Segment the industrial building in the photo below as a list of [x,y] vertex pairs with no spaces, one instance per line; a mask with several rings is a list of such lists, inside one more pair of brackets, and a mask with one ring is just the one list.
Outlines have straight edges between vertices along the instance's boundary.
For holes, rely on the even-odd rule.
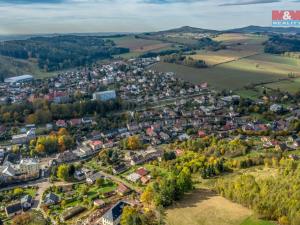
[[7,83],[13,84],[20,83],[28,82],[33,80],[34,79],[32,75],[20,75],[22,76],[10,77],[5,79],[4,82]]
[[116,93],[115,90],[108,90],[110,91],[97,92],[93,94],[93,100],[107,101],[113,99],[117,98],[116,97]]

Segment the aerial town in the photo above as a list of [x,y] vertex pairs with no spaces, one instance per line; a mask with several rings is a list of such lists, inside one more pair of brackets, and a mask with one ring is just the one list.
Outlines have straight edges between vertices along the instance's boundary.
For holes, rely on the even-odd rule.
[[[1,115],[0,136],[0,215],[3,222],[8,222],[30,210],[37,214],[34,216],[45,218],[52,224],[102,224],[103,225],[119,224],[124,206],[144,207],[149,203],[146,193],[149,184],[168,171],[167,161],[186,156],[200,160],[194,164],[199,166],[191,166],[191,170],[198,170],[203,178],[212,177],[225,171],[225,167],[245,168],[266,163],[267,157],[253,155],[255,157],[242,160],[239,158],[253,152],[267,151],[266,155],[272,152],[287,154],[287,158],[298,160],[298,155],[292,152],[300,148],[300,139],[297,133],[289,132],[294,123],[300,117],[300,104],[286,104],[292,101],[289,96],[280,96],[285,102],[284,105],[278,95],[264,97],[256,100],[245,99],[231,92],[218,92],[213,89],[206,82],[193,85],[174,76],[174,73],[157,72],[149,68],[161,59],[159,58],[136,58],[130,60],[113,60],[107,64],[96,65],[88,68],[68,71],[54,77],[42,80],[36,79],[30,75],[7,78],[0,86]],[[205,149],[206,157],[214,157],[220,165],[215,172],[207,161],[185,153],[185,149]],[[258,115],[262,109],[269,112],[264,118]],[[222,147],[220,142],[227,143],[229,147]],[[196,163],[205,163],[204,169]],[[285,115],[280,118],[273,115]],[[218,159],[221,155],[224,159]]]

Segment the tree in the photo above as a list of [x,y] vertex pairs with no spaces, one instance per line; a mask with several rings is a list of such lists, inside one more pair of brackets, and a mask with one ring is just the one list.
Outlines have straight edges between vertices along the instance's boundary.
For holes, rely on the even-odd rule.
[[140,199],[142,203],[143,203],[146,208],[151,208],[152,205],[153,207],[153,197],[155,193],[154,194],[154,190],[152,186],[153,185],[148,185],[145,190],[142,194]]
[[21,188],[15,188],[13,191],[14,196],[18,196],[17,197],[21,196],[24,192],[25,191]]
[[67,129],[65,128],[60,128],[57,134],[59,135],[57,136],[60,136],[69,135]]
[[98,187],[102,187],[104,184],[104,179],[102,178],[100,178],[96,180],[96,184]]
[[134,208],[130,206],[125,206],[123,209],[123,210],[120,223],[122,225],[144,225],[142,215],[138,210],[137,208]]
[[43,144],[39,143],[40,144],[37,144],[35,149],[38,154],[40,154],[40,155],[45,153],[45,146]]
[[12,221],[12,225],[26,225],[30,223],[32,219],[32,217],[31,213],[27,212],[22,214],[21,214],[14,217]]
[[177,180],[177,184],[179,189],[182,193],[186,192],[192,189],[192,181],[191,174],[188,168],[186,167],[184,167],[180,173]]
[[66,181],[69,180],[70,176],[69,178],[69,166],[67,164],[63,164],[59,166],[57,172],[57,177],[62,180]]
[[140,139],[138,135],[133,135],[135,136],[131,136],[127,138],[127,148],[132,150],[136,150],[140,148],[141,147],[141,143]]

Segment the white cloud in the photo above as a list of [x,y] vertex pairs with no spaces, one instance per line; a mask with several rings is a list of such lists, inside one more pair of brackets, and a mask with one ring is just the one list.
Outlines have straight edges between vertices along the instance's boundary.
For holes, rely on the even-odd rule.
[[66,0],[61,3],[12,4],[0,3],[0,34],[14,34],[68,32],[132,32],[149,31],[172,28],[185,25],[217,29],[223,29],[235,27],[239,27],[252,24],[259,25],[271,25],[271,9],[291,8],[294,9],[298,3],[286,2],[270,3],[268,8],[260,4],[256,4],[245,6],[232,6],[220,7],[224,0],[211,0],[207,1],[203,0],[186,3],[177,0],[171,4],[150,4],[144,0]]

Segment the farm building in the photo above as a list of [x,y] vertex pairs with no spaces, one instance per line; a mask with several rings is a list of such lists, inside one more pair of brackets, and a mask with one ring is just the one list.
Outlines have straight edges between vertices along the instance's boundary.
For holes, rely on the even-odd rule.
[[4,82],[7,83],[13,84],[20,83],[28,82],[33,80],[34,79],[32,75],[20,75],[22,76],[10,77],[5,79]]

